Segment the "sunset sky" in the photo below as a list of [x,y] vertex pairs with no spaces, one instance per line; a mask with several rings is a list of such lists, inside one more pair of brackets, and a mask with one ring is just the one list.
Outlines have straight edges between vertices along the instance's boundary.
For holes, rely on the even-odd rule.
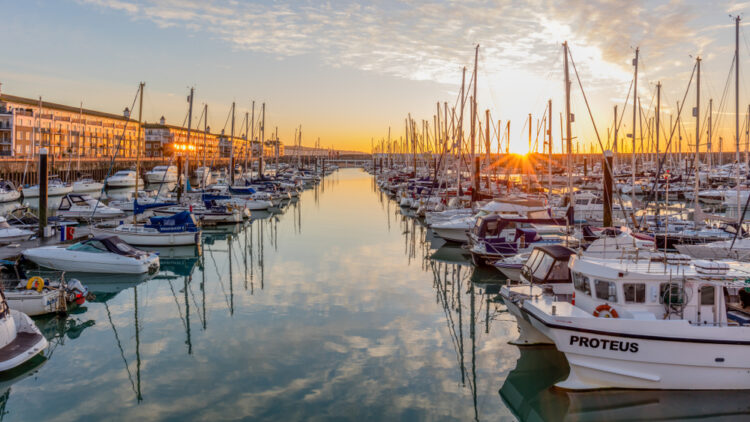
[[[713,97],[715,114],[726,151],[734,144],[734,85],[720,105],[735,47],[732,15],[750,10],[750,2],[666,1],[390,1],[360,2],[204,0],[29,0],[4,3],[0,79],[4,93],[32,97],[42,96],[46,100],[118,113],[132,102],[139,81],[146,81],[144,116],[150,122],[164,115],[169,123],[181,125],[187,113],[186,96],[191,85],[196,89],[196,119],[204,102],[209,104],[209,124],[216,133],[223,127],[232,101],[237,101],[238,121],[253,101],[267,103],[267,130],[278,125],[281,141],[291,144],[295,126],[303,125],[303,145],[311,146],[319,136],[322,146],[370,152],[371,139],[385,137],[390,124],[394,137],[403,136],[405,115],[431,121],[437,101],[455,104],[463,65],[471,69],[475,44],[480,44],[478,83],[479,110],[490,109],[494,120],[511,121],[511,151],[527,151],[526,115],[542,116],[548,99],[553,100],[553,137],[558,151],[560,139],[559,119],[563,104],[562,42],[568,40],[601,135],[606,138],[615,103],[622,107],[632,76],[631,62],[635,47],[640,45],[639,93],[644,111],[653,116],[655,83],[663,82],[663,120],[666,124],[685,91],[696,55],[702,55],[702,112]],[[584,151],[596,139],[573,73],[574,135]],[[743,120],[749,99],[750,44],[744,22],[740,34],[740,107]],[[686,100],[684,130],[693,136],[695,128],[691,110],[695,101],[694,84]],[[632,101],[619,131],[630,132]]]

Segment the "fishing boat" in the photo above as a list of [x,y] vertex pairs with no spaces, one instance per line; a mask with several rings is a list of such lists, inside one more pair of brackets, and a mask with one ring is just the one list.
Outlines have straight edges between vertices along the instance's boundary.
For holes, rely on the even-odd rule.
[[76,180],[73,184],[73,193],[91,193],[100,192],[104,186],[104,184],[96,181],[90,177],[83,177]]
[[145,252],[134,248],[116,236],[108,235],[101,235],[67,246],[47,246],[28,249],[23,252],[23,257],[42,267],[65,271],[93,273],[133,274],[154,273],[159,269],[159,259],[157,254]]
[[21,193],[15,186],[12,182],[5,180],[0,182],[0,203],[17,201],[21,197]]
[[[59,177],[55,176],[50,176],[47,187],[47,196],[61,196],[66,194],[72,192],[73,186],[69,184],[64,183]],[[31,186],[25,187],[23,189],[23,194],[25,198],[39,197],[40,194],[39,189],[39,184]]]
[[[107,187],[131,187],[136,186],[137,179],[139,179],[135,170],[121,170],[106,179],[106,183]],[[141,180],[139,184],[143,184]]]
[[21,365],[34,357],[47,348],[48,344],[46,339],[28,315],[18,311],[10,309],[6,300],[4,293],[0,290],[0,336],[0,372],[8,371]]
[[92,232],[101,235],[115,236],[132,245],[141,246],[167,246],[194,245],[200,243],[201,231],[193,215],[188,210],[169,216],[155,216],[149,218],[149,223],[145,224],[123,223],[115,227],[109,227],[101,225],[92,228]]
[[80,219],[95,220],[105,219],[120,218],[126,215],[123,210],[105,205],[98,200],[86,194],[78,194],[73,193],[64,195],[56,212],[58,216]]
[[0,244],[4,244],[23,241],[30,239],[34,234],[32,231],[25,229],[11,226],[8,222],[5,217],[0,217]]
[[151,184],[168,183],[176,183],[178,179],[178,170],[176,166],[170,165],[168,166],[158,166],[154,167],[151,171],[146,172],[145,176],[147,182]]
[[640,389],[750,389],[750,380],[747,376],[750,365],[750,308],[750,299],[745,291],[745,281],[750,274],[747,268],[733,267],[725,263],[690,259],[684,255],[665,254],[616,260],[572,256],[569,264],[574,291],[574,301],[561,301],[539,295],[523,303],[523,311],[535,329],[553,341],[558,349],[565,354],[571,368],[568,378],[556,386],[569,389],[629,388]]

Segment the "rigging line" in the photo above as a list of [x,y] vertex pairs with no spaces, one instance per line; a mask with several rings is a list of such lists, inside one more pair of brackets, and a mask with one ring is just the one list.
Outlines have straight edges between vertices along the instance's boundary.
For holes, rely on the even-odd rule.
[[630,84],[623,107],[623,111],[620,116],[619,122],[617,123],[616,130],[619,132],[623,119],[625,115],[625,111],[627,108],[629,101],[631,90],[632,92],[634,78],[632,78]]
[[722,118],[721,111],[724,110],[725,102],[728,98],[729,88],[731,84],[731,78],[735,62],[734,55],[729,68],[729,70],[720,102],[717,113],[718,116],[715,123],[713,122],[711,130],[712,137],[715,132]]
[[[578,83],[588,112],[596,135],[597,141],[603,153],[604,149],[592,112],[578,73],[577,68],[573,59],[570,47],[568,45],[567,49]],[[619,189],[614,189],[614,185],[612,191],[615,192],[620,203],[623,216],[626,216],[626,210]],[[610,165],[608,160],[603,160],[605,164],[609,169],[610,173],[614,175],[614,172]],[[631,215],[634,220],[635,208],[633,207]],[[625,217],[625,219],[626,225],[631,226]],[[633,173],[636,169],[632,169]],[[568,195],[572,195],[571,191]],[[572,207],[572,200],[571,205]]]
[[[697,63],[695,63],[690,78],[678,110],[677,119],[678,123],[680,120],[681,112],[684,106],[685,99],[686,99],[696,71]],[[657,191],[656,186],[658,182],[658,177],[655,177],[650,194],[646,202],[646,207],[651,202],[651,198],[654,198]],[[665,147],[668,150],[673,139],[675,130],[678,124],[676,123],[671,129],[670,134]],[[659,160],[659,165],[657,169],[657,175],[661,174],[662,169],[667,156],[665,153]],[[646,217],[646,216],[645,212],[641,219],[641,225]],[[698,177],[697,173],[695,177]],[[696,140],[696,145],[698,141]]]

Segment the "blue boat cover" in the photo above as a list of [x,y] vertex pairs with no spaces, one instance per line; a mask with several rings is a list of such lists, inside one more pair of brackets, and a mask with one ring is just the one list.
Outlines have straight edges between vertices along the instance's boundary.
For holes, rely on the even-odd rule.
[[159,232],[183,232],[187,231],[194,232],[198,230],[197,223],[192,214],[188,211],[183,211],[170,216],[158,216],[150,217],[150,223],[148,227],[159,229]]

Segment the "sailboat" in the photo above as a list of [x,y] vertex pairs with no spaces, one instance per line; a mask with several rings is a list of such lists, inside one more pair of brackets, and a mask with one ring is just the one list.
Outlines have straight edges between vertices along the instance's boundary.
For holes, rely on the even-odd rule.
[[[143,212],[146,208],[160,206],[162,204],[139,205],[136,198],[134,202],[134,214],[132,223],[123,222],[115,227],[100,225],[92,228],[92,232],[102,235],[115,235],[129,244],[139,246],[167,246],[194,245],[200,243],[201,231],[193,215],[188,211],[181,212],[174,215],[151,217],[148,223],[142,224],[137,222],[137,215]],[[143,91],[145,83],[141,83],[139,87],[139,126],[142,117]],[[138,174],[140,162],[140,147],[137,147],[136,168],[135,174]],[[138,143],[140,144],[143,132],[139,129]],[[138,180],[136,177],[135,186],[135,191],[138,192]]]

